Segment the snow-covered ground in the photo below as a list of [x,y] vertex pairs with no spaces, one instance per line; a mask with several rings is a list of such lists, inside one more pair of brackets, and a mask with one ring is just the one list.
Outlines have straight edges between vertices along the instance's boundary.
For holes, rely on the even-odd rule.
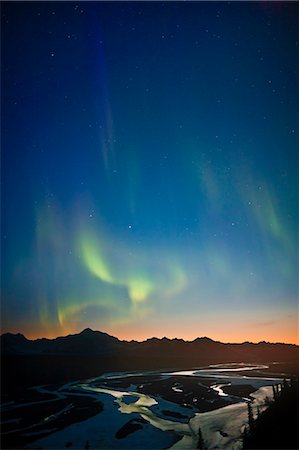
[[[245,426],[248,426],[248,413],[247,402],[239,402],[241,403],[232,404],[216,410],[204,413],[197,413],[190,421],[190,426],[196,434],[200,428],[204,442],[205,448],[212,449],[221,449],[238,450],[242,448],[242,434]],[[259,406],[261,412],[266,408],[265,403],[265,398],[273,399],[272,386],[264,386],[251,395],[255,398],[251,404],[254,417],[257,417],[257,406]],[[179,446],[173,446],[172,449],[179,448]]]
[[117,431],[131,419],[140,417],[139,413],[131,413],[129,417],[125,414],[121,414],[118,409],[112,396],[109,394],[102,393],[100,397],[104,405],[103,411],[90,419],[73,424],[44,438],[39,439],[26,447],[28,448],[35,449],[62,449],[69,445],[69,448],[82,450],[88,445],[90,449],[127,449],[140,448],[145,449],[162,448],[166,448],[172,445],[176,438],[175,434],[168,434],[148,424],[144,424],[142,429],[136,431],[121,439],[116,438]]
[[[226,384],[250,384],[258,390],[251,395],[255,400],[238,398],[236,403],[211,411],[203,413],[196,413],[196,409],[188,408],[165,400],[158,396],[151,396],[138,392],[138,385],[131,384],[127,390],[118,390],[109,387],[108,381],[122,377],[119,373],[111,374],[88,380],[84,383],[75,383],[67,384],[59,389],[59,396],[67,392],[72,395],[84,395],[96,398],[104,404],[102,412],[86,420],[70,425],[59,431],[55,431],[47,437],[38,439],[26,447],[33,449],[59,449],[66,448],[83,450],[84,448],[95,449],[159,449],[168,448],[174,450],[196,448],[198,443],[198,433],[200,428],[206,449],[215,449],[240,450],[242,443],[241,438],[244,428],[248,423],[248,413],[247,402],[251,401],[252,408],[255,416],[258,404],[261,411],[265,408],[264,401],[266,397],[272,398],[272,384],[279,383],[280,379],[276,378],[241,376],[236,374],[237,370],[241,371],[268,368],[264,365],[254,366],[228,367],[222,368],[218,365],[209,369],[160,374],[164,376],[179,375],[197,377],[200,384],[200,377],[209,378],[217,378],[218,383],[210,386],[218,395],[229,400],[231,396],[224,394],[222,387]],[[127,432],[120,434],[119,430],[130,422],[132,427],[132,419],[134,428],[127,427]],[[181,387],[176,383],[172,390],[182,391]],[[99,386],[101,381],[105,382],[104,388]],[[38,391],[48,392],[39,386]],[[233,376],[226,373],[227,371],[234,372]],[[134,374],[125,373],[124,378]],[[140,375],[146,376],[144,372]]]
[[[27,446],[29,448],[60,449],[65,448],[67,444],[72,449],[84,449],[87,443],[90,449],[131,449],[136,448],[141,449],[165,448],[169,447],[177,440],[179,435],[191,434],[188,423],[183,423],[162,418],[157,415],[149,408],[158,404],[156,400],[146,395],[134,392],[128,391],[123,392],[104,388],[92,387],[86,384],[76,385],[76,390],[80,389],[89,393],[96,393],[105,407],[102,412],[91,418],[81,422],[73,424],[44,438],[42,438]],[[148,423],[142,424],[142,429],[129,433],[124,439],[119,439],[115,436],[119,429],[132,419],[138,419],[141,417]],[[179,413],[191,412],[184,408],[165,401],[159,398],[159,407],[157,412],[161,413],[160,408],[174,410]],[[134,402],[126,403],[126,397],[136,397]]]

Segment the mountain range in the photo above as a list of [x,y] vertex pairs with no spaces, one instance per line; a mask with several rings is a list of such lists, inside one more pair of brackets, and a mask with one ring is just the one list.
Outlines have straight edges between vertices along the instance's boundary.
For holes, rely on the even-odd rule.
[[[299,373],[298,363],[299,359],[299,346],[291,344],[273,343],[264,342],[256,343],[245,342],[240,344],[221,343],[205,337],[200,337],[190,342],[182,339],[152,338],[142,342],[132,341],[124,341],[99,331],[94,331],[88,328],[77,334],[51,339],[44,339],[30,340],[21,334],[6,333],[0,337],[1,345],[1,378],[2,392],[9,398],[19,398],[27,387],[42,384],[48,384],[94,377],[106,372],[133,371],[148,371],[165,369],[175,370],[196,368],[211,364],[239,362],[252,363],[269,363],[276,361],[283,363],[283,367],[295,373]],[[280,365],[271,364],[272,370]]]
[[123,341],[106,333],[87,328],[80,333],[51,339],[44,338],[35,340],[30,340],[20,333],[16,334],[6,333],[1,336],[1,347],[2,355],[52,355],[87,356],[107,358],[113,358],[126,356],[130,359],[134,357],[138,358],[146,356],[147,359],[162,358],[169,360],[184,359],[194,361],[193,363],[209,361],[221,362],[258,361],[297,361],[299,354],[299,346],[292,344],[262,342],[256,343],[247,342],[234,344],[218,342],[206,337],[199,337],[192,341],[184,341],[183,339],[151,338],[141,342],[133,341]]

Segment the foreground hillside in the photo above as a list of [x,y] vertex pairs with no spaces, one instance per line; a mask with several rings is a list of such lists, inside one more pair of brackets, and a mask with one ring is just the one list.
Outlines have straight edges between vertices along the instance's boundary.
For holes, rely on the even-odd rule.
[[253,429],[250,434],[245,437],[243,443],[243,448],[252,450],[257,449],[298,449],[298,418],[298,381],[293,381],[291,385],[284,389],[281,394],[270,406],[267,410],[263,412],[255,423]]

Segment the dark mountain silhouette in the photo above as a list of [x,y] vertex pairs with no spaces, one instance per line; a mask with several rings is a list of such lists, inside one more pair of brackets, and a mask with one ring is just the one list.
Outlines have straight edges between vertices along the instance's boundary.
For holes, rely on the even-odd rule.
[[54,354],[65,353],[69,354],[100,355],[112,353],[123,350],[123,343],[116,338],[100,331],[94,331],[88,328],[80,332],[82,333],[57,338],[52,340],[48,340],[44,348],[44,352]]
[[122,341],[117,338],[105,333],[88,328],[77,334],[49,339],[30,340],[21,334],[6,333],[1,336],[1,347],[3,355],[74,355],[115,357],[119,355],[136,358],[145,356],[149,359],[164,358],[168,360],[187,359],[195,363],[209,361],[221,362],[260,361],[294,361],[299,355],[299,347],[293,344],[259,342],[255,343],[246,342],[239,344],[222,343],[206,337],[197,338],[192,341],[185,341],[181,339],[169,339],[165,337],[160,339],[154,337],[142,342],[132,341]]
[[256,363],[264,363],[276,361],[283,362],[288,369],[298,373],[297,365],[299,358],[299,347],[291,344],[271,343],[261,342],[257,344],[247,342],[240,344],[228,344],[214,341],[206,337],[198,338],[190,342],[182,339],[152,338],[142,342],[132,341],[122,341],[105,333],[85,328],[81,333],[52,339],[44,339],[30,340],[20,334],[5,333],[1,337],[1,381],[4,400],[19,398],[24,395],[24,391],[27,387],[40,384],[53,383],[82,379],[98,376],[103,372],[112,371],[131,371],[168,369],[173,370],[198,368],[210,364],[235,362]]
[[35,340],[30,340],[21,334],[16,334],[6,333],[1,336],[1,346],[2,354],[17,354],[21,355],[28,354],[85,354],[100,354],[107,353],[122,349],[123,343],[116,338],[100,331],[94,331],[88,328],[77,334],[49,339],[44,338]]

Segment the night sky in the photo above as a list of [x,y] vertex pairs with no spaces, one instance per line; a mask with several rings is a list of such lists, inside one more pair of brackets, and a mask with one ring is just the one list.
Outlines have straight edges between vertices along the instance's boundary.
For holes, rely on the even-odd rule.
[[298,3],[243,3],[55,2],[2,2],[2,323],[2,332],[21,332],[31,338],[56,336],[79,332],[86,327],[104,331],[123,339],[142,339],[154,336],[191,339],[205,335],[221,341],[297,341],[298,295],[298,162],[297,158],[298,62]]

